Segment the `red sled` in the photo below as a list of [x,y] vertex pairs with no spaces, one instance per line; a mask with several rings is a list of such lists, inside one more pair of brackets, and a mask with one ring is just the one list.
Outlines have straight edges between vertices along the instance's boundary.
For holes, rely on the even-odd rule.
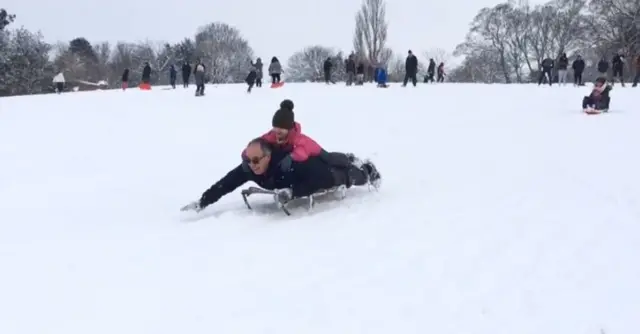
[[606,112],[609,110],[600,110],[589,108],[588,109],[584,109],[584,112],[588,115],[595,115],[600,114],[604,112]]
[[279,88],[283,86],[284,84],[284,82],[279,82],[281,83],[273,83],[271,86],[271,88]]

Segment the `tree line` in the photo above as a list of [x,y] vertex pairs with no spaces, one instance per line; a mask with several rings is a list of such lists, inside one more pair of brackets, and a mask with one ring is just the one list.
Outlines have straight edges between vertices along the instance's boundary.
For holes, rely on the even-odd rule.
[[625,80],[631,79],[640,68],[639,56],[640,48],[640,0],[553,0],[542,5],[532,6],[526,2],[509,1],[495,6],[481,9],[471,23],[465,41],[457,46],[454,55],[464,57],[463,64],[449,72],[448,80],[456,82],[514,83],[532,82],[538,78],[541,63],[545,58],[558,59],[561,54],[566,53],[571,60],[580,55],[585,61],[587,65],[583,76],[585,80],[593,80],[598,76],[597,63],[603,59],[609,62],[614,54],[619,53],[625,56]]
[[[522,83],[536,81],[541,61],[547,57],[556,58],[563,52],[571,57],[580,54],[588,64],[583,77],[588,81],[597,75],[596,65],[599,60],[620,52],[628,56],[626,78],[631,77],[635,71],[635,58],[640,50],[640,2],[624,0],[553,0],[543,5],[532,6],[525,2],[512,1],[481,9],[472,21],[466,38],[452,53],[436,48],[423,52],[419,67],[420,76],[426,73],[424,64],[430,59],[447,64],[454,56],[463,58],[461,65],[447,71],[447,80],[453,82]],[[132,86],[140,81],[143,64],[148,61],[153,69],[151,84],[164,85],[169,83],[168,66],[201,60],[207,67],[206,79],[212,83],[236,83],[243,82],[256,55],[248,42],[237,28],[221,22],[215,22],[199,28],[194,35],[176,43],[147,41],[137,42],[119,42],[114,45],[107,42],[92,43],[85,37],[78,37],[70,41],[48,44],[41,33],[13,27],[20,18],[0,8],[0,96],[46,93],[54,91],[52,79],[57,73],[63,72],[68,82],[81,89],[100,87],[118,88],[124,68],[130,70],[129,80]],[[394,53],[387,45],[386,0],[364,0],[354,17],[353,51],[356,61],[369,69],[383,67],[387,69],[389,81],[398,82],[404,78],[406,53]],[[340,50],[322,45],[310,45],[288,57],[284,74],[288,82],[323,82],[323,64],[329,58],[333,63],[333,79],[342,80],[346,78],[345,61],[349,57]],[[367,81],[373,81],[373,71],[365,73]],[[273,55],[263,55],[268,59]]]

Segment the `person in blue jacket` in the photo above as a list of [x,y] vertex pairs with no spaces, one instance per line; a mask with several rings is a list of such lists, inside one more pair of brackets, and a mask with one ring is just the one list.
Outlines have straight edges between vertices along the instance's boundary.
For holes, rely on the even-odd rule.
[[376,77],[377,87],[382,88],[386,88],[388,87],[387,82],[387,73],[386,69],[380,67],[376,69]]

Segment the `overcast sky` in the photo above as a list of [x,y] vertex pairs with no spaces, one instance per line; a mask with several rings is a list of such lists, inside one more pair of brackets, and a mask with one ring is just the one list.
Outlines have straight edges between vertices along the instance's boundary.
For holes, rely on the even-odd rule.
[[[275,55],[284,60],[302,47],[318,44],[332,47],[348,52],[352,50],[352,40],[355,22],[354,17],[361,4],[361,0],[189,0],[163,1],[115,0],[100,1],[93,0],[2,0],[1,6],[18,17],[12,27],[23,26],[31,30],[40,30],[48,42],[67,41],[77,37],[85,37],[91,42],[105,41],[116,42],[120,40],[126,41],[161,40],[176,42],[186,37],[193,37],[198,27],[216,21],[224,22],[238,28],[260,58],[269,58]],[[389,25],[388,46],[398,53],[405,54],[410,49],[417,53],[433,48],[441,48],[451,51],[464,39],[470,22],[480,8],[494,5],[500,2],[495,0],[389,0],[387,4],[387,18]],[[531,3],[540,3],[540,0],[532,0]]]

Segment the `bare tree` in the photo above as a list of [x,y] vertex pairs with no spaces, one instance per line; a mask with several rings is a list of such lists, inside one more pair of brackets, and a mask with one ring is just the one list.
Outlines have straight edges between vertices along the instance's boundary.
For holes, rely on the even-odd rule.
[[212,23],[199,29],[195,38],[196,52],[196,56],[202,60],[206,67],[207,75],[212,83],[226,83],[243,82],[249,70],[250,62],[253,58],[253,51],[246,40],[242,37],[239,30],[224,23]]
[[7,26],[14,21],[16,16],[8,13],[5,9],[0,8],[0,31],[4,30],[6,26]]
[[499,60],[505,82],[510,84],[511,80],[511,70],[509,64],[509,57],[511,53],[509,40],[511,33],[508,18],[513,9],[512,5],[507,3],[505,4],[500,4],[492,8],[485,8],[481,9],[472,22],[470,31],[464,44],[459,45],[457,49],[458,53],[466,52],[467,53],[478,50],[491,50],[496,53]]
[[640,52],[640,1],[636,0],[591,0],[589,4],[589,10],[592,12],[589,33],[589,38],[601,49],[603,53],[623,50],[623,52],[629,55],[634,55]]
[[451,60],[452,56],[452,54],[441,48],[433,48],[426,51],[424,51],[422,55],[427,62],[431,59],[434,59],[435,62],[438,63],[442,62],[446,64]]
[[363,0],[360,10],[356,15],[356,24],[353,43],[355,54],[361,59],[367,62],[368,65],[379,64],[387,64],[394,53],[386,48],[388,25],[386,21],[386,6],[384,0]]
[[315,82],[324,80],[323,74],[324,72],[323,68],[324,62],[335,54],[333,49],[317,45],[308,47],[296,53],[288,59],[287,66],[288,67],[287,74],[288,80],[295,82],[301,82],[310,81]]

